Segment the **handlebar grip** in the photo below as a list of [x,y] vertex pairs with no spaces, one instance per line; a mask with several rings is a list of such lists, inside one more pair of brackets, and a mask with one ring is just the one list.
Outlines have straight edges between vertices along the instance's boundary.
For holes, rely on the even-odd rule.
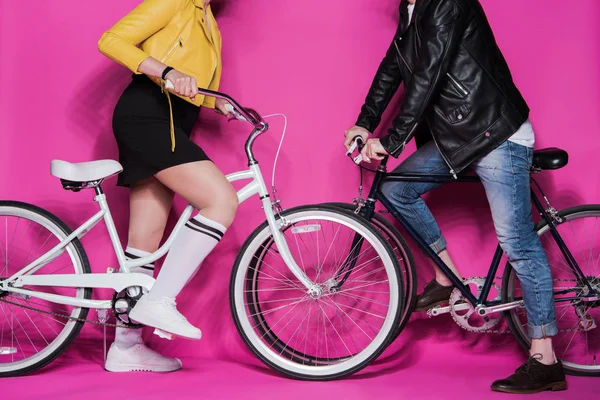
[[[240,106],[235,100],[228,96],[224,94],[206,89],[199,88],[199,93],[206,95],[224,99],[228,102],[232,109],[228,110],[234,115],[236,119],[247,122],[255,126],[255,128],[263,128],[264,124],[262,118],[255,110],[251,109],[246,109]],[[168,90],[172,90],[175,88],[173,83],[167,79],[164,84],[164,88]]]

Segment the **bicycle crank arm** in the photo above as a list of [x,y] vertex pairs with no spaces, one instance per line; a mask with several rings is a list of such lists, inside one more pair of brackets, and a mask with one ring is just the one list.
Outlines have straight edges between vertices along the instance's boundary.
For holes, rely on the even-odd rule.
[[18,292],[12,289],[30,285],[37,286],[71,287],[78,288],[108,288],[119,292],[129,287],[136,286],[140,286],[149,291],[154,283],[154,279],[146,275],[138,273],[107,273],[105,274],[94,273],[90,274],[69,274],[33,275],[21,276],[13,281],[4,281],[1,289],[7,292]]
[[524,307],[524,303],[521,299],[521,301],[515,301],[487,307],[483,306],[480,306],[476,308],[477,313],[482,316],[493,313],[496,313],[510,310],[515,308]]
[[[437,316],[451,312],[451,308],[450,306],[440,307],[442,306],[437,306],[428,310],[427,313],[430,317],[433,316]],[[461,303],[463,304],[459,304],[455,305],[454,309],[457,311],[468,310],[470,307],[470,305],[466,303]]]

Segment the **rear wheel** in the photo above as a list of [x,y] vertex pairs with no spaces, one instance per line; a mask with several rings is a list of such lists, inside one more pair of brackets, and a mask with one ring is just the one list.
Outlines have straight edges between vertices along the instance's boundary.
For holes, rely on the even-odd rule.
[[[22,375],[38,370],[57,358],[71,343],[82,329],[83,322],[65,319],[45,313],[24,308],[23,306],[80,319],[86,318],[89,309],[58,304],[27,295],[0,290],[0,377]],[[68,236],[72,232],[62,221],[52,214],[38,207],[25,203],[9,201],[0,201],[0,281],[7,279],[50,250]],[[33,274],[79,274],[90,273],[89,261],[79,240],[75,239],[65,247],[64,251]],[[33,286],[26,286],[21,289],[91,300],[91,289]]]
[[[589,300],[589,292],[588,283],[598,294],[600,290],[600,205],[586,205],[567,209],[558,213],[563,221],[557,225],[557,229],[581,270],[586,277],[586,281],[577,278],[564,257],[552,235],[548,224],[543,220],[536,227],[550,264],[553,276],[556,318],[559,331],[553,340],[556,355],[562,362],[567,372],[575,375],[600,376],[600,300]],[[507,311],[507,320],[512,332],[523,347],[529,349],[531,340],[527,332],[527,317],[524,307]],[[513,268],[508,263],[503,279],[502,296],[504,303],[522,299],[522,292],[518,278]]]
[[231,306],[236,327],[249,348],[266,364],[285,375],[298,379],[317,380],[337,379],[352,374],[365,367],[381,353],[394,334],[401,315],[404,297],[402,279],[394,253],[386,241],[370,224],[353,214],[342,210],[317,206],[304,206],[284,211],[282,215],[289,223],[280,229],[294,259],[311,281],[319,284],[323,291],[323,296],[312,297],[285,264],[274,241],[270,228],[266,222],[259,226],[247,240],[237,258],[232,273],[230,289]]

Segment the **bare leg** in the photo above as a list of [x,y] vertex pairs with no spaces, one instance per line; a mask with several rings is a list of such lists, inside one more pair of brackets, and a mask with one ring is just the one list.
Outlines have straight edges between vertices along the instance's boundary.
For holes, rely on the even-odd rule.
[[165,228],[173,200],[173,192],[154,177],[153,177],[132,185],[130,196],[130,216],[128,245],[135,248],[151,253],[157,250],[164,233]]
[[237,193],[218,168],[211,161],[201,161],[179,165],[159,172],[155,177],[164,185],[184,198],[201,212],[188,221],[176,235],[162,268],[150,292],[140,299],[130,314],[131,318],[141,323],[158,328],[155,332],[162,336],[166,333],[194,339],[201,339],[201,331],[192,325],[187,320],[176,308],[175,299],[186,284],[194,275],[206,257],[218,243],[233,220],[238,206]]
[[[438,255],[442,260],[452,271],[458,278],[462,280],[461,275],[454,264],[451,258],[447,249],[441,251]],[[451,286],[452,283],[444,274],[439,268],[435,262],[431,261],[432,266],[435,271],[435,278],[437,282],[443,286]]]
[[161,171],[155,177],[167,187],[182,197],[200,211],[201,215],[228,228],[233,221],[238,205],[237,193],[220,170],[211,161],[201,161],[180,165]]

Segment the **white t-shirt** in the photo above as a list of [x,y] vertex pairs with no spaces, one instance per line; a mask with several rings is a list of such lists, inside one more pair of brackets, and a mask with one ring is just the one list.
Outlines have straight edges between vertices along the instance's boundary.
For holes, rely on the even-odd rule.
[[414,4],[410,4],[408,5],[409,19],[409,25],[412,19],[412,15],[414,10],[414,6],[416,6]]
[[[521,126],[508,140],[521,145],[528,147],[533,148],[535,143],[535,135],[531,124],[528,118]],[[412,17],[414,9],[414,4],[408,4],[409,21],[409,25],[412,20]]]

